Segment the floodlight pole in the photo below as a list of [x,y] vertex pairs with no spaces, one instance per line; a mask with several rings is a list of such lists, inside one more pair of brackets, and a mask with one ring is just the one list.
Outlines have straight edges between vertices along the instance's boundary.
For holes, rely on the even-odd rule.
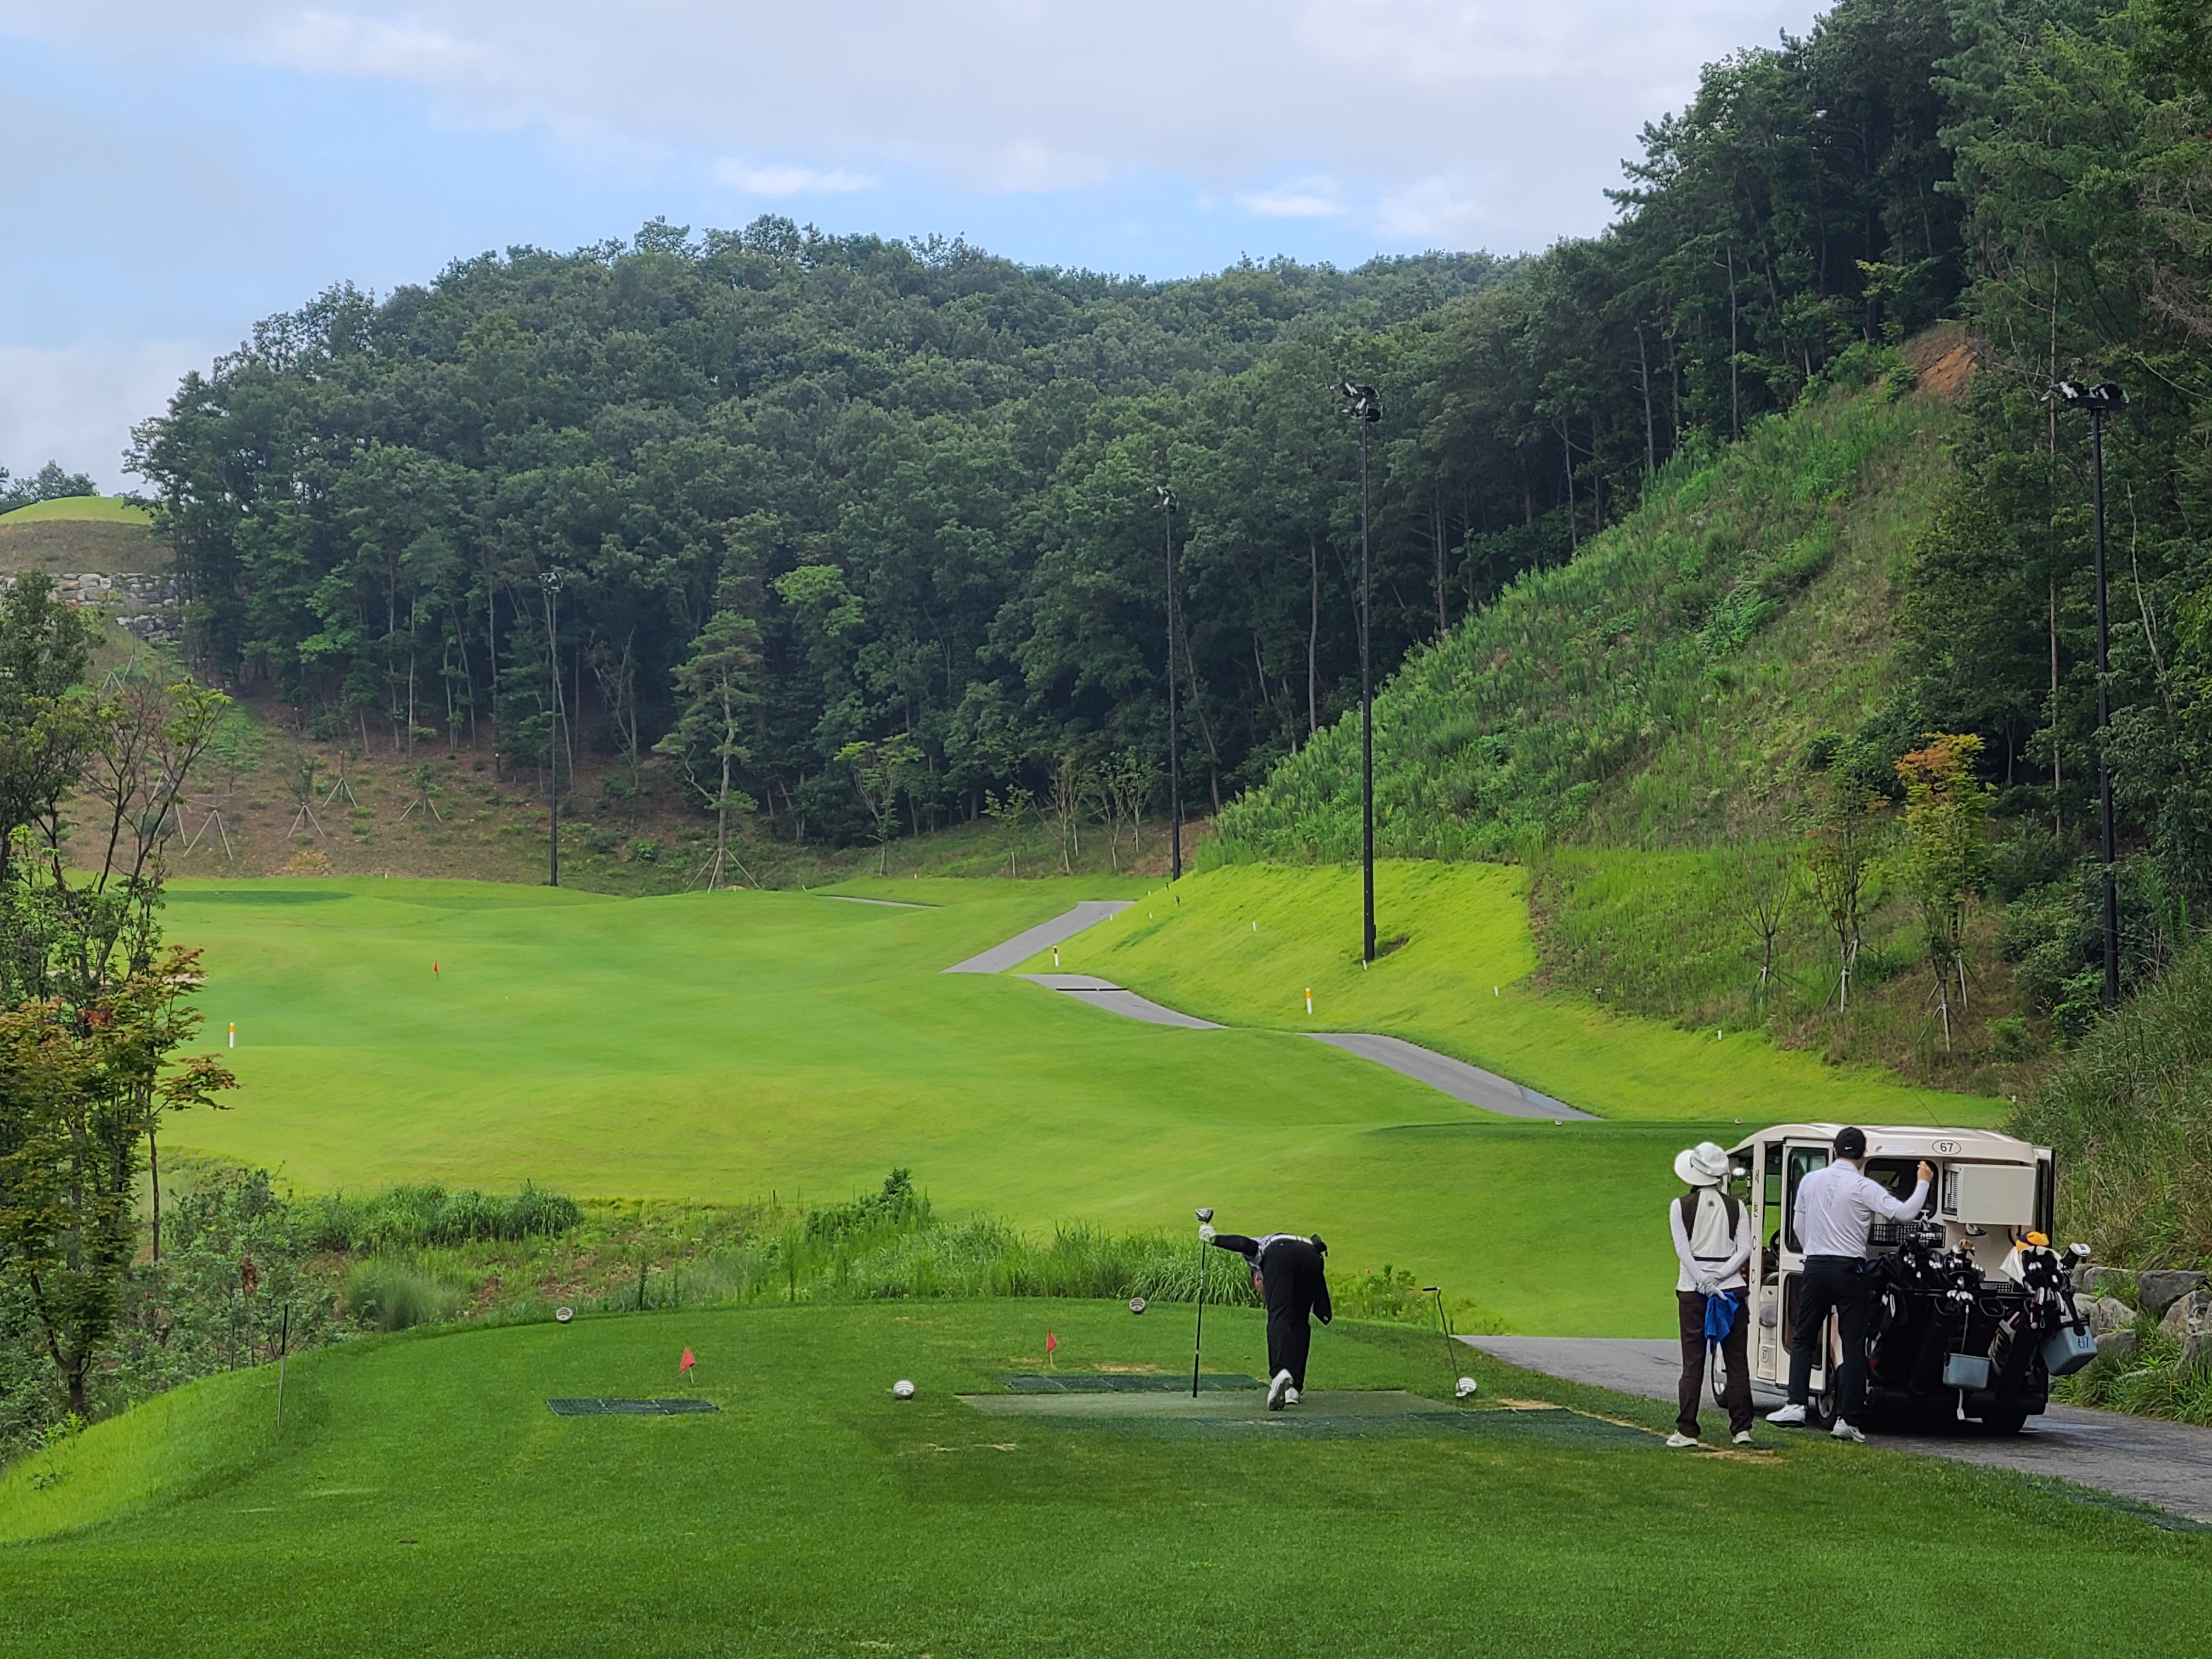
[[1182,816],[1180,799],[1179,696],[1176,668],[1176,604],[1175,569],[1174,514],[1177,501],[1170,488],[1164,484],[1154,486],[1164,514],[1165,547],[1165,579],[1167,629],[1168,741],[1170,797],[1170,883],[1179,880],[1182,872]]
[[1373,736],[1370,632],[1371,567],[1370,546],[1369,429],[1382,418],[1379,397],[1374,386],[1346,382],[1339,388],[1350,401],[1349,413],[1359,422],[1361,491],[1361,580],[1358,622],[1362,710],[1361,787],[1363,892],[1364,915],[1363,963],[1371,963],[1376,957],[1374,877]]
[[2098,750],[2103,914],[2103,1005],[2108,1009],[2117,1006],[2119,996],[2119,960],[2116,878],[2117,854],[2109,749],[2111,716],[2108,639],[2107,559],[2102,442],[2102,417],[2126,407],[2124,390],[2109,380],[2086,386],[2065,380],[2053,387],[2053,395],[2069,407],[2086,410],[2089,417],[2092,444],[2092,497],[2096,625],[2096,667],[2098,697]]
[[561,690],[557,658],[557,604],[561,584],[561,574],[556,567],[540,574],[547,604],[549,683],[550,692],[548,775],[549,817],[549,886],[559,886],[559,855],[558,765],[561,744]]

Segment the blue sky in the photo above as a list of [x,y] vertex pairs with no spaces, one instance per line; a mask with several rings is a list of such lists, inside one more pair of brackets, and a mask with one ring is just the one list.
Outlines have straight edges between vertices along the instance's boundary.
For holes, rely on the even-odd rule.
[[0,129],[9,234],[0,240],[0,463],[23,471],[52,456],[118,489],[129,425],[159,409],[179,374],[238,342],[254,321],[343,278],[379,290],[431,276],[451,258],[521,242],[562,249],[629,233],[656,215],[701,228],[780,212],[834,230],[957,234],[1018,259],[1171,277],[1277,253],[1340,263],[1436,246],[1516,252],[1596,229],[1642,124],[1681,105],[1704,62],[1810,25],[1808,0],[1118,0],[1112,6],[1024,0],[812,0],[812,3],[461,0],[422,7],[247,0],[0,0]]

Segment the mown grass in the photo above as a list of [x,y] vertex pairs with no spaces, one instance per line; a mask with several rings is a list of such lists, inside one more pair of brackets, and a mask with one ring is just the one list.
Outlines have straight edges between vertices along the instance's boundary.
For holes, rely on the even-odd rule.
[[[1468,1299],[1490,1321],[1520,1331],[1663,1335],[1673,1320],[1664,1226],[1673,1152],[1707,1133],[1729,1138],[1728,1099],[1697,1065],[1653,1074],[1652,1053],[1696,1053],[1682,1034],[1620,1025],[1595,1010],[1522,1028],[1525,1050],[1576,1044],[1593,1086],[1610,1052],[1630,1080],[1617,1097],[1681,1121],[1563,1129],[1498,1120],[1380,1067],[1278,1029],[1192,1032],[1138,1025],[1010,977],[941,975],[939,969],[1085,898],[1146,891],[1096,878],[1079,883],[892,881],[866,890],[936,907],[896,909],[806,894],[741,892],[622,901],[550,890],[392,881],[179,884],[167,925],[208,951],[204,1006],[216,1037],[238,1022],[234,1108],[166,1125],[164,1146],[269,1168],[306,1194],[425,1182],[510,1193],[531,1180],[583,1200],[726,1203],[843,1200],[903,1165],[951,1218],[980,1212],[1042,1236],[1066,1223],[1127,1231],[1185,1228],[1197,1204],[1217,1206],[1225,1225],[1322,1231],[1342,1273],[1395,1265]],[[1492,906],[1497,946],[1528,969],[1526,925]]]
[[[1632,994],[1606,987],[1607,998],[1541,991],[1531,980],[1537,963],[1527,922],[1527,872],[1519,866],[1406,860],[1377,867],[1378,937],[1392,947],[1369,969],[1360,966],[1360,878],[1357,868],[1265,866],[1217,866],[1147,899],[1061,948],[1062,968],[1109,977],[1170,1005],[1220,1021],[1288,1030],[1386,1032],[1458,1056],[1609,1119],[1762,1123],[1794,1119],[1979,1126],[1996,1121],[2004,1103],[1904,1086],[1877,1072],[1826,1066],[1808,1054],[1775,1049],[1759,1031],[1682,1030],[1613,1012],[1605,1003]],[[1040,957],[1025,971],[1049,969]]]
[[[2157,1654],[2201,1651],[2199,1597],[2212,1543],[2006,1474],[1798,1439],[1755,1458],[1671,1456],[1657,1446],[1670,1407],[1563,1388],[1469,1355],[1448,1368],[1432,1334],[1343,1322],[1316,1336],[1316,1386],[1402,1388],[1442,1398],[1450,1369],[1478,1376],[1481,1399],[1572,1400],[1645,1431],[1584,1438],[1565,1413],[1504,1414],[1431,1438],[1317,1437],[1298,1433],[1135,1434],[978,1414],[953,1396],[1044,1365],[1046,1332],[1058,1337],[1057,1368],[1179,1370],[1189,1362],[1189,1325],[1093,1304],[992,1303],[685,1313],[362,1341],[294,1363],[280,1433],[269,1367],[197,1386],[89,1433],[0,1480],[0,1602],[21,1652],[138,1653],[154,1630],[164,1653],[754,1654],[1277,1651],[1292,1654],[1767,1653],[1774,1621],[1743,1614],[1747,1561],[1776,1607],[1832,1606],[1840,1584],[1859,1585],[1899,1651],[1954,1651],[1987,1642],[1990,1584],[2045,1583],[2053,1560],[2098,1593],[2037,1597],[2034,1639],[2046,1646]],[[555,1419],[548,1395],[704,1395],[720,1413],[664,1419]],[[1224,1309],[1208,1320],[1208,1368],[1255,1372],[1264,1362],[1257,1315]],[[1814,1659],[1864,1651],[1866,1621],[1787,1614],[1787,1647]],[[921,1385],[912,1402],[889,1396],[898,1376]]]
[[149,515],[144,507],[118,498],[94,495],[64,497],[33,502],[0,514],[0,521],[12,526],[37,523],[65,522],[102,522],[125,524],[143,527],[150,524]]
[[[1593,540],[1570,564],[1528,574],[1463,624],[1408,659],[1376,699],[1375,769],[1377,848],[1397,857],[1494,858],[1593,829],[1677,844],[1718,832],[1747,804],[1765,808],[1806,735],[1863,710],[1877,691],[1887,649],[1881,563],[1939,477],[1942,405],[1878,388],[1829,393],[1786,417],[1766,422],[1703,465],[1685,459],[1662,476],[1637,514]],[[1358,721],[1350,718],[1328,729],[1223,815],[1206,860],[1349,860],[1358,851]],[[1837,626],[1803,623],[1771,653],[1760,641],[1811,594],[1830,599]]]

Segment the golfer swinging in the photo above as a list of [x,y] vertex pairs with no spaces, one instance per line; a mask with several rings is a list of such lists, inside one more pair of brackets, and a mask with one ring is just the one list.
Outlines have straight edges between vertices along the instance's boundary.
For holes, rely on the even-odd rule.
[[1316,1313],[1325,1325],[1333,1318],[1324,1274],[1325,1242],[1320,1237],[1275,1233],[1259,1238],[1215,1231],[1210,1223],[1202,1223],[1199,1231],[1204,1243],[1243,1254],[1250,1266],[1255,1289],[1261,1295],[1267,1310],[1267,1335],[1271,1379],[1266,1403],[1270,1411],[1298,1403],[1304,1385],[1311,1334],[1309,1316]]

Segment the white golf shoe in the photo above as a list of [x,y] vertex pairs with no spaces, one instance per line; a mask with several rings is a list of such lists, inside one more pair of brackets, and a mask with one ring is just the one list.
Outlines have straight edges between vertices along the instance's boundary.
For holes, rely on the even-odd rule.
[[1683,1449],[1695,1447],[1699,1443],[1697,1439],[1677,1431],[1669,1435],[1664,1443],[1668,1449]]
[[1286,1407],[1297,1406],[1301,1401],[1301,1391],[1294,1386],[1285,1391],[1284,1402]]
[[1845,1420],[1838,1419],[1831,1431],[1832,1437],[1838,1440],[1857,1443],[1865,1443],[1866,1437],[1863,1431]]
[[1272,1381],[1267,1395],[1267,1408],[1271,1411],[1281,1411],[1293,1390],[1291,1373],[1286,1368],[1278,1372]]
[[1733,1435],[1733,1443],[1739,1446],[1751,1446],[1753,1443],[1753,1436],[1749,1429]]
[[1807,1407],[1802,1404],[1789,1403],[1770,1413],[1765,1419],[1769,1424],[1777,1426],[1804,1426],[1808,1421]]

